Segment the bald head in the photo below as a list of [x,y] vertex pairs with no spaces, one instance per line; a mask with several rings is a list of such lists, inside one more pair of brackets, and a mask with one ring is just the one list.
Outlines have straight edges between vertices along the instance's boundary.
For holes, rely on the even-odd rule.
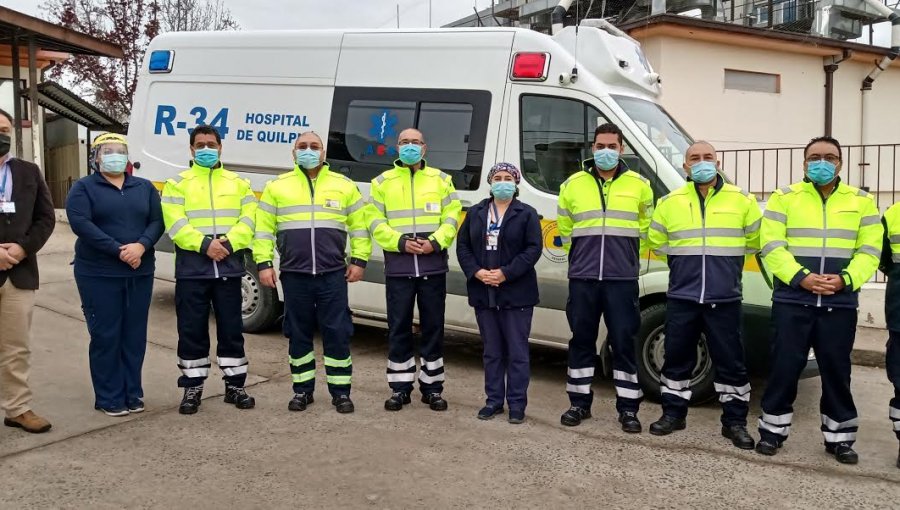
[[688,147],[685,153],[684,167],[687,171],[690,166],[699,162],[704,161],[717,162],[717,156],[715,148],[713,147],[711,143],[704,141],[697,141]]
[[[315,150],[323,150],[324,144],[320,136],[313,131],[308,131],[300,134],[294,145],[294,149],[303,148],[301,149],[312,148]],[[310,145],[315,145],[318,144],[318,147],[310,147]]]
[[[325,160],[325,153],[323,141],[319,135],[312,131],[301,133],[294,144],[292,154],[294,161],[300,166],[307,170],[320,167]],[[315,153],[319,153],[317,159]]]
[[414,143],[418,142],[419,145],[424,145],[424,136],[422,132],[417,129],[413,128],[409,128],[404,130],[399,134],[398,139],[398,144]]

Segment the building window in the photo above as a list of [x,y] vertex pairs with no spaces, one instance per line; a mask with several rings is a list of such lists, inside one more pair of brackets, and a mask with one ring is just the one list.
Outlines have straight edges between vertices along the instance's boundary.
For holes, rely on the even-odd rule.
[[[14,114],[14,107],[15,103],[13,97],[14,89],[13,85],[14,83],[12,79],[4,78],[0,78],[0,108],[8,112],[12,117]],[[25,96],[20,96],[21,112],[21,120],[29,120],[29,116],[30,112],[28,103]],[[20,81],[20,91],[25,91],[27,88],[27,83],[24,79]]]
[[724,88],[727,90],[734,90],[754,92],[775,93],[780,93],[780,75],[767,73],[738,70],[728,69],[724,69]]

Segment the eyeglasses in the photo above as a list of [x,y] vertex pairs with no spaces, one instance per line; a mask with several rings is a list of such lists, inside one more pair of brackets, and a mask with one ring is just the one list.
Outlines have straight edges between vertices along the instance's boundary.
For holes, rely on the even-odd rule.
[[423,146],[424,145],[424,141],[418,140],[414,140],[402,139],[398,141],[398,145],[403,145],[410,144],[419,146]]
[[822,155],[814,154],[816,155],[810,155],[806,157],[806,162],[810,163],[824,160],[830,163],[835,164],[839,163],[842,159],[840,157],[832,154]]

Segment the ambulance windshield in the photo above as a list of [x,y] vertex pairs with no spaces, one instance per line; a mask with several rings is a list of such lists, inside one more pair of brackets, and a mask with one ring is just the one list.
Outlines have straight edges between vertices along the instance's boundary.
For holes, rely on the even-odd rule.
[[693,141],[678,124],[662,107],[655,103],[641,99],[625,96],[616,95],[611,96],[660,152],[671,162],[676,171],[682,172],[685,152]]

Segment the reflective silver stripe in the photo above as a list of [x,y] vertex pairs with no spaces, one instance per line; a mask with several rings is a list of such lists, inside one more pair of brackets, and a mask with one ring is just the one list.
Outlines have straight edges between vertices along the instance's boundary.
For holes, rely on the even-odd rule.
[[203,368],[182,368],[181,371],[184,376],[190,378],[204,378],[208,377],[209,371],[208,366]]
[[443,224],[445,224],[453,226],[454,228],[458,228],[458,220],[454,217],[449,217],[444,220]]
[[855,441],[857,436],[856,432],[837,433],[824,431],[823,434],[826,442],[831,443],[835,443]]
[[239,222],[244,224],[248,226],[252,229],[255,229],[255,222],[251,219],[250,218],[245,216],[245,217],[240,218]]
[[274,215],[277,214],[277,208],[274,206],[268,203],[263,201],[259,201],[258,206],[258,208],[266,212]]
[[727,247],[695,246],[675,247],[669,246],[664,253],[671,255],[698,255],[721,256],[744,256],[746,253],[746,247]]
[[640,234],[639,228],[614,227],[606,226],[597,226],[595,227],[576,227],[572,233],[572,237],[579,237],[599,235],[605,235],[635,238],[639,238]]
[[892,419],[896,420],[900,420],[900,409],[892,407],[889,406],[889,417]]
[[758,420],[758,426],[762,429],[774,434],[787,437],[789,435],[791,427],[790,425],[783,426],[779,426],[771,424],[767,422],[762,419]]
[[633,399],[638,399],[643,398],[643,394],[642,390],[638,389],[625,388],[617,386],[615,388],[617,396],[622,398]]
[[245,357],[239,358],[221,357],[217,357],[217,364],[221,367],[232,367],[241,365],[245,365],[248,363],[248,359]]
[[[706,228],[705,231],[707,237],[727,237],[742,238],[746,235],[744,229],[734,228]],[[677,240],[699,238],[703,237],[704,229],[687,229],[685,230],[669,232],[669,238],[672,240]]]
[[721,393],[719,396],[720,403],[725,403],[729,402],[733,400],[738,400],[746,402],[749,402],[750,398],[750,393],[742,395],[728,393]]
[[579,385],[567,384],[566,389],[567,392],[583,394],[590,394],[590,384]]
[[896,432],[900,432],[900,421],[897,421],[893,422],[893,430]]
[[721,393],[728,393],[740,395],[745,395],[750,393],[751,387],[749,383],[742,386],[738,387],[716,383],[714,383],[714,387],[716,392]]
[[383,214],[385,214],[385,206],[383,202],[378,201],[373,198],[370,202]]
[[761,256],[764,257],[774,250],[780,247],[788,248],[788,243],[785,241],[771,241],[765,245],[762,249],[760,253]]
[[244,197],[243,196],[241,203],[242,206],[252,203],[256,201],[256,199],[254,195],[248,195]]
[[861,218],[860,222],[860,226],[868,226],[880,223],[881,219],[878,215],[872,215]]
[[421,216],[427,217],[428,216],[440,216],[440,213],[431,213],[418,209],[400,209],[396,210],[387,210],[384,216],[389,219],[411,219],[414,215],[417,219]]
[[172,225],[168,232],[170,238],[174,238],[181,229],[185,227],[189,224],[188,220],[185,218],[181,218]]
[[654,250],[653,250],[656,255],[664,256],[668,254],[669,246],[668,244],[665,244]]
[[895,244],[900,243],[900,234],[893,234],[895,235],[890,235],[889,238],[890,243]]
[[184,368],[195,368],[207,366],[211,364],[210,359],[207,357],[203,358],[194,360],[187,360],[179,358],[178,363],[179,367]]
[[774,415],[763,413],[761,419],[767,423],[774,425],[790,426],[792,422],[793,413],[789,413],[781,415]]
[[785,194],[791,193],[793,191],[791,187],[790,186],[786,186],[779,189],[779,191],[780,191]]
[[576,213],[571,215],[572,219],[577,222],[592,219],[600,219],[604,218],[611,219],[620,219],[630,221],[638,221],[639,217],[637,213],[625,211],[606,210],[606,211],[598,210]]
[[370,231],[374,231],[379,225],[387,223],[386,220],[382,219],[374,219],[369,226]]
[[665,234],[668,232],[667,231],[666,227],[659,223],[654,220],[652,222],[651,220],[650,228],[656,230],[661,233]]
[[356,211],[363,208],[365,206],[365,202],[361,197],[358,201],[353,204],[352,204],[346,208],[346,214],[351,214]]
[[557,211],[557,216],[560,217],[568,217],[570,216],[568,210],[558,206]]
[[445,373],[441,373],[433,376],[427,374],[423,372],[420,372],[418,378],[421,383],[430,384],[436,382],[440,382],[445,380]]
[[161,203],[165,203],[183,205],[185,204],[185,200],[183,197],[163,196],[161,198]]
[[369,237],[369,233],[368,230],[354,230],[349,232],[349,237],[352,238],[365,238]]
[[198,209],[198,210],[185,211],[185,216],[190,219],[222,217],[237,217],[241,214],[239,209],[204,209],[206,210]]
[[387,373],[387,382],[415,382],[415,373]]
[[673,395],[685,400],[690,400],[692,394],[692,390],[674,390],[665,386],[661,386],[661,393],[665,393]]
[[900,253],[893,253],[892,256],[892,262],[899,263],[900,263]]
[[205,235],[215,235],[216,233],[216,227],[212,226],[203,226],[199,227],[193,227],[197,230]]
[[592,211],[588,211],[577,213],[570,215],[575,222],[588,220],[591,219],[601,219],[605,216],[601,210],[596,210]]
[[669,388],[676,390],[686,389],[690,387],[690,380],[673,381],[669,379],[664,376],[660,376],[660,381],[663,385]]
[[[788,250],[795,256],[820,257],[823,255],[823,249],[819,247],[789,247]],[[843,258],[847,259],[852,258],[854,251],[852,248],[824,248],[824,256],[828,258]]]
[[398,232],[405,234],[410,234],[420,232],[423,230],[420,228],[418,228],[414,225],[407,225],[403,226],[391,227]]
[[858,234],[857,231],[845,229],[840,229],[796,228],[787,228],[786,233],[787,237],[827,238],[832,239],[844,239],[855,240]]
[[613,370],[613,379],[623,381],[634,383],[638,383],[638,379],[637,374],[633,374],[617,370]]
[[434,361],[423,361],[423,365],[425,369],[430,370],[436,370],[443,367],[444,363],[443,358],[439,358]]
[[864,197],[870,196],[869,195],[869,193],[861,189],[858,189],[857,192],[857,196]]
[[270,233],[266,232],[256,231],[254,234],[254,239],[266,240],[273,241],[277,241],[277,240],[276,236]]
[[856,253],[862,253],[871,255],[876,257],[880,257],[882,251],[877,248],[867,245],[863,245],[856,250]]
[[631,221],[638,221],[639,217],[637,212],[626,211],[608,210],[604,212],[607,219],[619,219]]
[[744,228],[745,235],[746,234],[752,233],[758,231],[761,225],[761,219],[759,219]]
[[247,364],[242,366],[232,367],[220,367],[224,375],[229,376],[233,376],[245,374],[248,372],[248,368]]
[[408,370],[416,366],[415,358],[411,358],[404,362],[393,362],[388,360],[387,364],[387,368],[391,370],[396,370],[400,371],[404,370]]
[[448,195],[449,196],[451,200],[460,200],[460,197],[457,192],[453,192]]
[[374,183],[379,184],[383,183],[386,178],[384,174],[381,174],[374,179]]
[[346,226],[343,222],[335,220],[325,220],[317,219],[314,224],[311,220],[300,220],[280,222],[277,225],[279,231],[303,229],[308,229],[313,228],[313,224],[316,229],[325,228],[329,228],[339,230],[346,232]]
[[297,206],[278,207],[277,211],[277,215],[281,216],[284,215],[302,213],[313,213],[311,212],[323,213],[340,214],[345,215],[345,209],[335,209],[327,208],[321,205],[295,205]]
[[570,244],[571,242],[571,237],[565,236],[560,236],[561,245],[562,244]]
[[574,378],[578,378],[593,377],[595,373],[595,367],[587,367],[578,369],[568,368],[567,373],[568,377]]
[[842,422],[838,422],[832,419],[826,415],[822,414],[821,417],[822,424],[827,428],[832,431],[839,431],[842,429],[852,427],[859,427],[859,420],[857,416],[849,420]]
[[787,223],[787,216],[783,213],[770,210],[766,210],[763,214],[764,218],[768,219],[782,223]]
[[446,207],[450,205],[453,200],[455,200],[450,194],[442,199],[442,207]]

